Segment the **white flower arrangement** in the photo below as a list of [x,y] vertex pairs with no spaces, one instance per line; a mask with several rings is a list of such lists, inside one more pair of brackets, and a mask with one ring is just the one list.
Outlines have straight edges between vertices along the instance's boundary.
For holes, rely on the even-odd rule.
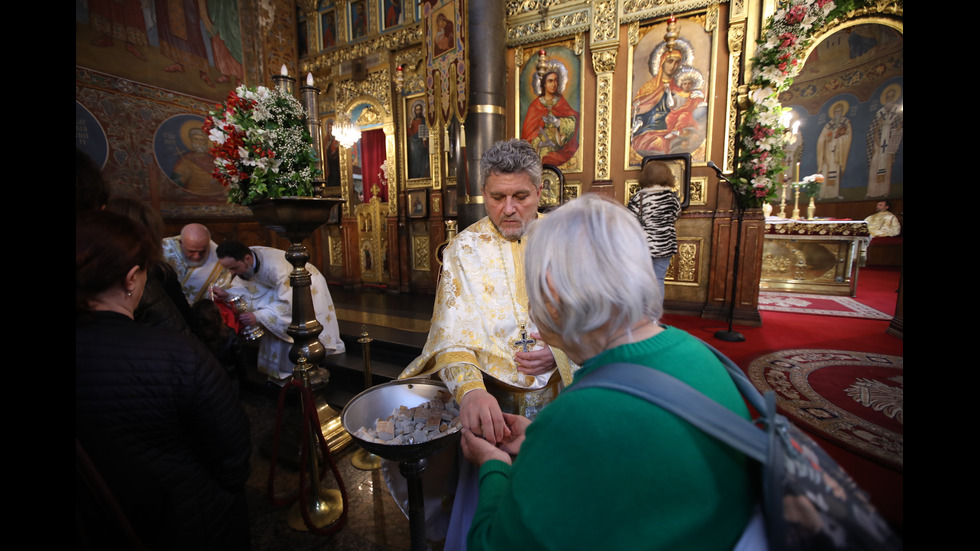
[[313,196],[313,180],[321,174],[316,167],[317,158],[312,146],[313,142],[303,122],[306,114],[301,104],[294,98],[277,90],[260,87],[253,89],[240,86],[230,93],[226,102],[208,115],[204,127],[212,143],[211,150],[215,163],[214,177],[229,189],[229,202],[246,205],[260,199],[293,196]]
[[755,57],[750,84],[755,90],[751,93],[752,104],[746,112],[739,130],[741,145],[735,182],[738,199],[743,206],[759,206],[765,201],[775,197],[777,183],[775,178],[782,169],[783,150],[786,142],[786,129],[780,119],[785,111],[778,98],[779,94],[788,89],[800,69],[799,65],[811,41],[815,31],[838,14],[864,4],[868,0],[788,0],[782,4],[768,20]]

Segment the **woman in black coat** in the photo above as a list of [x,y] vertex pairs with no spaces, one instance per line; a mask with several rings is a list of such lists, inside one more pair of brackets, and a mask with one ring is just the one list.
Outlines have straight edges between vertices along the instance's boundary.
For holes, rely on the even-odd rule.
[[249,545],[248,516],[244,489],[250,470],[251,445],[248,421],[229,377],[208,349],[192,337],[136,323],[132,316],[146,286],[147,272],[160,246],[129,218],[103,211],[76,215],[76,417],[79,542],[92,549],[142,545],[152,549],[247,549]]

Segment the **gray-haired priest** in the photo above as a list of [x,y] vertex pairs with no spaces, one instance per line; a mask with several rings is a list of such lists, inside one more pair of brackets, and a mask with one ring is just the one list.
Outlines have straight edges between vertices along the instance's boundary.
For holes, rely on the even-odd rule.
[[[541,161],[536,151],[524,140],[511,140],[494,144],[481,158],[480,174],[487,216],[459,233],[447,246],[430,329],[423,353],[402,372],[400,378],[438,374],[454,395],[461,408],[460,417],[463,426],[495,444],[510,435],[501,411],[533,418],[539,410],[556,397],[559,389],[571,382],[573,367],[565,354],[544,344],[529,317],[524,275],[525,232],[538,216],[537,209],[541,185]],[[464,543],[472,510],[460,517],[460,510],[471,497],[461,495],[465,490],[461,475],[446,549],[454,537],[452,526],[459,526]]]
[[188,303],[192,305],[200,299],[210,298],[208,291],[211,286],[227,289],[231,284],[232,276],[218,261],[216,254],[217,245],[211,239],[210,233],[207,227],[198,223],[192,223],[184,226],[181,230],[180,235],[164,238],[162,244],[165,259],[175,270]]

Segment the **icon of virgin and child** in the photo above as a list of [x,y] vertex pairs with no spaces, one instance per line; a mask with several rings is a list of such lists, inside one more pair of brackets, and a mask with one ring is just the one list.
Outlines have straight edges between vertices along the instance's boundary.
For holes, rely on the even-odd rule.
[[704,76],[694,65],[694,49],[690,42],[678,36],[672,21],[664,40],[653,49],[647,62],[652,78],[641,85],[632,102],[631,146],[640,156],[693,152],[704,142],[707,113],[707,103],[704,90]]

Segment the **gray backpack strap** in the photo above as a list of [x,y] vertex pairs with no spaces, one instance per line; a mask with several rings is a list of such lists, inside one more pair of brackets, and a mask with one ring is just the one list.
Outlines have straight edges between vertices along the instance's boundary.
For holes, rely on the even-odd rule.
[[764,464],[768,454],[768,438],[765,431],[676,378],[653,368],[630,363],[616,363],[602,366],[578,380],[565,392],[586,388],[601,388],[622,392],[648,401],[688,422],[706,433]]
[[[722,353],[706,342],[702,340],[702,344],[707,348],[714,353],[718,360],[725,366],[726,370],[744,399],[755,409],[761,414],[766,415],[768,410],[767,402],[761,393],[751,382],[746,375],[735,363]],[[768,419],[772,418],[767,416]]]

